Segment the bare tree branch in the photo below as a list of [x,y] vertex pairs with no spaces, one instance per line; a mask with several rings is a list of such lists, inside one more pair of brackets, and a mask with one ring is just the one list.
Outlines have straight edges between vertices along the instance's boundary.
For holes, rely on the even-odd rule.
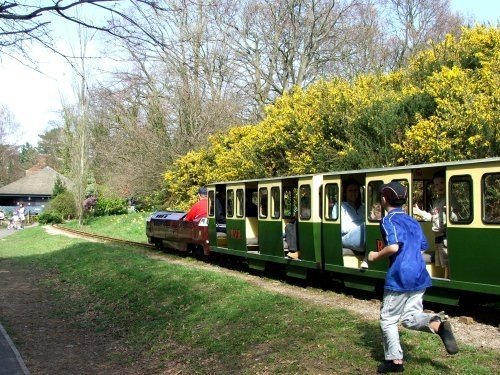
[[[6,1],[0,2],[0,53],[6,53],[6,49],[10,50],[10,54],[17,52],[25,55],[25,42],[40,43],[45,47],[57,53],[62,54],[54,48],[49,26],[56,16],[73,23],[98,31],[108,33],[114,37],[120,38],[125,36],[131,38],[128,34],[121,33],[111,20],[115,18],[119,19],[123,18],[128,23],[133,25],[141,31],[141,36],[137,39],[137,43],[145,42],[161,44],[161,41],[157,40],[126,14],[126,8],[132,6],[136,8],[145,7],[151,8],[156,12],[167,10],[158,5],[158,1],[148,0],[129,0],[125,1],[115,0],[59,0],[55,1],[43,0],[36,7],[31,0],[22,0],[18,1]],[[74,12],[83,7],[94,9],[107,13],[106,23],[100,25],[95,23],[88,22],[78,17],[79,12]]]

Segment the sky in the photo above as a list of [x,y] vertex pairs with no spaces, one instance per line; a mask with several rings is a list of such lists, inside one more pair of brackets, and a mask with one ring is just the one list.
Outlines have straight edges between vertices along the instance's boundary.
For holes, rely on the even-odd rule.
[[[38,62],[40,73],[8,57],[0,56],[0,104],[8,107],[15,117],[15,121],[20,124],[20,129],[9,141],[18,145],[28,143],[35,146],[39,140],[38,135],[48,130],[52,121],[60,121],[60,110],[62,101],[71,103],[75,102],[74,91],[72,87],[75,79],[71,70],[62,58],[50,51],[37,47],[32,50],[32,54]],[[500,20],[500,0],[451,0],[452,9],[460,12],[466,16],[471,16],[480,22],[495,22]],[[64,35],[60,42],[61,47],[67,51],[69,42],[68,35],[75,35],[74,26],[66,24],[55,25],[59,35]],[[92,47],[96,52],[99,48],[96,41]]]
[[[15,120],[20,126],[19,131],[7,140],[11,143],[19,145],[27,143],[35,146],[39,139],[38,135],[50,129],[53,122],[60,123],[62,103],[72,104],[76,102],[75,87],[76,78],[74,72],[63,57],[48,49],[38,45],[30,48],[30,55],[36,62],[36,70],[28,63],[24,64],[8,56],[0,55],[0,105],[4,105],[14,114]],[[51,27],[56,43],[56,50],[69,55],[78,55],[78,29],[76,25],[62,20],[58,17],[51,17]],[[91,32],[91,37],[87,47],[87,56],[99,56],[99,50],[103,48],[95,32]],[[86,61],[86,70],[95,77],[96,66],[110,66],[103,58],[98,61],[92,60]],[[94,9],[92,15],[96,14]]]

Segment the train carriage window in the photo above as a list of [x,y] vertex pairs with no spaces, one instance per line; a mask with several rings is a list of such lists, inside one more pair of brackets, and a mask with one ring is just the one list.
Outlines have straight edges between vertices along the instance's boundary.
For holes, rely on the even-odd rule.
[[244,190],[242,189],[237,189],[236,192],[236,216],[241,218],[242,217],[244,216]]
[[276,219],[280,217],[280,210],[281,212],[280,204],[280,200],[281,196],[279,187],[272,187],[271,190],[271,207],[272,213],[271,218]]
[[338,205],[339,197],[339,189],[338,184],[330,184],[325,184],[325,204],[326,216],[325,214],[327,220],[337,220],[339,215],[338,210],[339,212],[339,203]]
[[250,217],[257,218],[258,216],[258,191],[253,189],[247,188],[245,192],[245,215],[246,217]]
[[472,201],[473,194],[472,187],[472,180],[470,176],[465,175],[463,176],[454,176],[450,178],[449,187],[450,195],[448,199],[452,208],[447,207],[447,216],[451,222],[459,224],[466,224],[472,222],[473,218]]
[[482,211],[483,221],[486,223],[496,224],[500,223],[500,173],[496,173],[492,174],[488,174],[483,176],[482,185]]
[[413,206],[412,209],[412,213],[414,218],[421,221],[424,220],[422,216],[414,212],[413,207],[418,206],[421,210],[429,212],[432,210],[432,202],[437,201],[438,197],[434,184],[432,180],[413,180],[412,201]]
[[369,181],[367,189],[367,206],[369,209],[368,216],[368,220],[371,222],[381,221],[383,214],[383,212],[381,203],[380,188],[383,183],[380,179],[376,181]]
[[214,198],[215,194],[213,190],[210,190],[208,193],[209,210],[208,215],[209,217],[213,217],[214,215]]
[[233,217],[234,215],[234,190],[232,189],[228,189],[227,192],[227,196],[226,209],[227,217]]
[[311,189],[310,185],[301,185],[299,191],[300,198],[299,205],[300,219],[305,220],[309,220],[311,217]]
[[284,188],[283,191],[283,218],[294,218],[297,211],[296,205],[297,199],[297,189],[295,188]]
[[267,218],[268,214],[268,189],[266,188],[260,188],[259,191],[259,217],[262,218]]

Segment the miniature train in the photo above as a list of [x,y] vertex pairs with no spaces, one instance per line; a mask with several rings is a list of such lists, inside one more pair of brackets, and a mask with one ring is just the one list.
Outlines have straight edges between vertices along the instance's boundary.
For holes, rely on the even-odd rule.
[[[445,177],[447,210],[443,219],[447,222],[445,240],[449,262],[447,273],[437,260],[432,223],[417,217],[432,247],[423,254],[429,272],[433,279],[433,287],[426,292],[425,299],[433,302],[456,305],[472,300],[500,303],[500,276],[497,267],[500,262],[500,158],[336,172],[308,175],[212,183],[208,185],[208,217],[193,223],[183,222],[184,213],[160,211],[148,218],[146,229],[149,242],[183,251],[190,251],[207,255],[214,253],[225,254],[246,259],[250,268],[265,271],[268,265],[282,265],[290,277],[306,278],[309,272],[323,272],[341,280],[346,287],[371,291],[382,290],[388,261],[371,263],[368,269],[360,268],[365,254],[343,247],[341,236],[342,215],[339,208],[342,203],[343,182],[351,178],[358,182],[365,212],[365,252],[379,250],[383,247],[379,223],[385,213],[380,208],[379,185],[395,180],[405,185],[409,190],[406,212],[415,216],[414,206],[428,207],[433,198],[432,177],[437,171],[442,171]],[[296,221],[298,260],[287,256],[287,244],[284,239],[285,225]],[[224,206],[225,228],[216,219],[216,199],[223,199]]]

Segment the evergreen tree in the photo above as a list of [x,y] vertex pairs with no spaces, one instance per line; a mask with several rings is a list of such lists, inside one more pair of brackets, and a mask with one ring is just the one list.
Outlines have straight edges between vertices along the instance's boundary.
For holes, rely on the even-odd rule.
[[64,183],[59,176],[57,176],[53,188],[52,194],[53,198],[66,191],[67,189]]

